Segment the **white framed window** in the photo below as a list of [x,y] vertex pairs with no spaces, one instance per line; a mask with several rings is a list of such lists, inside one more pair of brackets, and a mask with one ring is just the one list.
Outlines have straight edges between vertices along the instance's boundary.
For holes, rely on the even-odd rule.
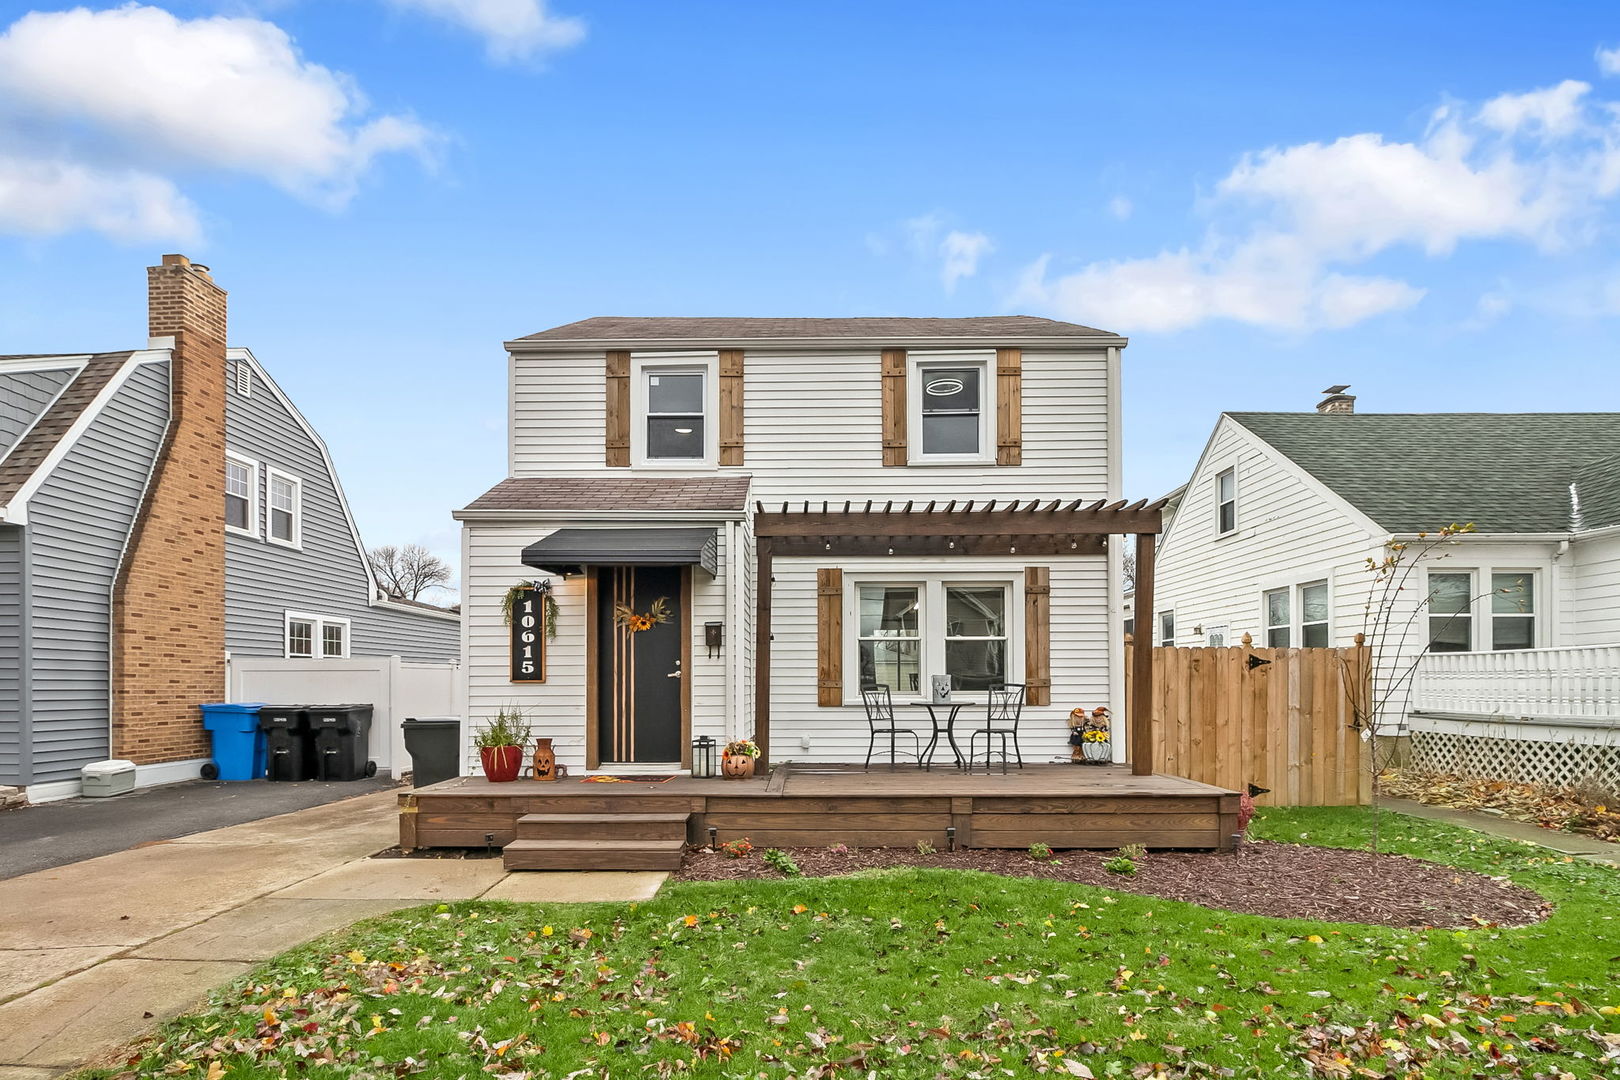
[[246,361],[237,360],[233,369],[235,390],[240,396],[251,397],[253,384],[253,375],[251,367]]
[[1466,652],[1475,649],[1475,639],[1473,609],[1474,575],[1472,571],[1431,572],[1427,574],[1428,603],[1429,649],[1433,652]]
[[302,483],[299,478],[270,467],[267,471],[267,509],[266,537],[270,542],[292,547],[302,547]]
[[1491,648],[1496,651],[1530,649],[1536,647],[1536,613],[1535,574],[1530,571],[1494,571],[1491,576]]
[[1173,611],[1160,612],[1158,617],[1159,631],[1159,645],[1164,646],[1174,646],[1176,637],[1175,615]]
[[857,676],[846,685],[846,702],[859,703],[859,689],[875,685],[886,685],[897,698],[928,694],[930,675],[950,675],[953,690],[980,695],[990,687],[1022,682],[1021,607],[1012,602],[1021,574],[989,575],[951,573],[904,579],[847,575],[846,614],[855,629],[844,661]]
[[285,654],[287,658],[316,659],[344,659],[350,656],[350,619],[304,612],[288,611],[285,615]]
[[1222,536],[1236,530],[1237,490],[1235,468],[1228,468],[1218,474],[1215,481],[1217,510],[1217,533]]
[[713,464],[717,461],[718,358],[716,353],[699,354],[658,354],[632,357],[632,459],[636,465],[684,467]]
[[1301,646],[1308,648],[1328,648],[1331,640],[1330,621],[1330,591],[1328,582],[1321,581],[1300,585],[1299,590],[1299,625]]
[[1292,645],[1291,592],[1290,588],[1281,588],[1266,591],[1263,595],[1263,601],[1265,640],[1267,647],[1286,648]]
[[226,531],[258,538],[259,487],[259,465],[255,460],[227,451],[225,467],[225,525]]
[[954,353],[922,353],[909,356],[908,444],[911,463],[993,463],[995,456],[995,389],[993,353],[978,351]]

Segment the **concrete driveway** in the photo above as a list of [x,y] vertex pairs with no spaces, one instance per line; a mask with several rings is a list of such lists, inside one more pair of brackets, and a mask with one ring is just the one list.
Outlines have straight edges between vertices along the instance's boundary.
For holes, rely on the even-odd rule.
[[478,898],[544,902],[641,900],[653,896],[666,876],[660,873],[505,873],[498,859],[418,860],[367,858],[398,841],[394,793],[380,792],[262,820],[190,835],[0,881],[0,1080],[42,1080],[102,1058],[163,1020],[187,1011],[213,989],[287,948],[371,915],[426,902]]

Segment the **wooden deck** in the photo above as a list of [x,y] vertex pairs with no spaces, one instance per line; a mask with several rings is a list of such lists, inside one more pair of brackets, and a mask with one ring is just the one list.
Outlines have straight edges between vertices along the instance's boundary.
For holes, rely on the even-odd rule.
[[566,841],[606,843],[638,833],[607,827],[611,818],[661,819],[659,837],[668,837],[668,817],[685,818],[685,840],[694,844],[748,837],[756,846],[912,846],[923,840],[939,847],[1023,848],[1040,841],[1056,848],[1114,848],[1132,843],[1154,848],[1228,849],[1237,830],[1238,793],[1194,781],[1163,775],[1136,776],[1125,766],[1032,765],[1004,774],[903,768],[786,764],[766,778],[742,781],[677,776],[663,783],[588,783],[574,777],[554,782],[492,783],[481,777],[463,777],[400,795],[400,841],[405,849],[519,844],[507,853],[510,865],[520,851],[553,855]]

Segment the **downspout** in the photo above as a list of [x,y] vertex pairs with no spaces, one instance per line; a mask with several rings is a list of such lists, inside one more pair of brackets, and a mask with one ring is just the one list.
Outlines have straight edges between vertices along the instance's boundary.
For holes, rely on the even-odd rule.
[[731,519],[726,526],[727,562],[727,586],[729,641],[724,645],[728,667],[727,722],[727,740],[739,734],[742,718],[742,666],[739,658],[743,655],[742,640],[742,580],[744,556],[741,543],[742,532],[737,521]]
[[[1110,733],[1115,763],[1122,763],[1124,759],[1127,717],[1123,691],[1125,687],[1123,625],[1123,565],[1125,536],[1110,537],[1107,552],[1107,632],[1106,652],[1108,668],[1109,700],[1107,704],[1114,718],[1115,730]],[[1110,347],[1106,350],[1107,410],[1107,497],[1111,502],[1120,499],[1123,485],[1122,466],[1122,417],[1121,356],[1119,347]],[[1135,613],[1138,640],[1145,624],[1139,610]]]
[[33,782],[33,748],[32,744],[33,722],[32,697],[32,605],[33,595],[31,541],[32,528],[18,525],[19,562],[21,594],[19,598],[19,664],[18,679],[19,701],[19,754],[18,771],[19,785],[25,789]]

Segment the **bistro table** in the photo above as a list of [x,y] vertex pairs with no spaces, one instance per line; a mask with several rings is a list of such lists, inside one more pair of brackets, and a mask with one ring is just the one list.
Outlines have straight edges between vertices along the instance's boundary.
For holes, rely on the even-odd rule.
[[[944,734],[952,752],[958,769],[966,769],[966,760],[954,738],[954,725],[960,710],[973,703],[965,700],[938,702],[927,700],[914,700],[906,703],[910,706],[926,710],[931,721],[932,736],[922,755],[922,763],[925,768],[931,768],[932,758],[941,734]],[[939,713],[940,709],[948,710],[942,723]]]

